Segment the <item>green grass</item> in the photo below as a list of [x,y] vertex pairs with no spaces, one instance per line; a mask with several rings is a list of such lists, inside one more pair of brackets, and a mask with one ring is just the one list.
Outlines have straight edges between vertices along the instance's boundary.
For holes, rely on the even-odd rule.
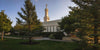
[[73,42],[62,42],[48,41],[38,41],[36,42],[40,42],[40,44],[30,45],[24,45],[19,43],[22,42],[26,42],[28,40],[22,40],[10,39],[6,39],[3,41],[0,40],[0,50],[73,50],[79,46],[75,43]]

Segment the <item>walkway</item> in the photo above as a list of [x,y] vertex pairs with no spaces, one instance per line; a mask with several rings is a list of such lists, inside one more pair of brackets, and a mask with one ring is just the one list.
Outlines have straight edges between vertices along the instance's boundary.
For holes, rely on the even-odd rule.
[[[74,42],[71,40],[62,40],[52,39],[45,37],[33,37],[33,40],[45,40],[56,41],[67,42]],[[14,37],[8,36],[4,36],[4,38],[8,38],[15,39],[22,39],[24,38],[18,37]],[[25,39],[26,39],[26,38],[25,37]]]

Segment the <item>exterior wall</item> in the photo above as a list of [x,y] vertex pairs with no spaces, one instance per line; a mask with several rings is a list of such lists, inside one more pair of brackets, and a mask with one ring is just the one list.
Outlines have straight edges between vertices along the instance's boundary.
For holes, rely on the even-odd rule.
[[53,30],[53,26],[51,26],[51,32],[55,32]]
[[59,29],[58,25],[59,27],[58,22],[62,21],[60,20],[56,20],[52,21],[44,22],[42,23],[45,28],[46,29],[42,32],[58,32],[59,30]]
[[50,31],[50,25],[47,30],[48,30],[49,33]]
[[55,25],[54,28],[54,32],[57,32],[57,29]]

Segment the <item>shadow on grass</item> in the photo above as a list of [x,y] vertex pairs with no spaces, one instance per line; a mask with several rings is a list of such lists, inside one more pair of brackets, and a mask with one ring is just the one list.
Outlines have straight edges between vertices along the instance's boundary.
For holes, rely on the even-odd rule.
[[33,45],[40,44],[40,42],[34,42],[36,41],[29,43],[31,42],[20,42],[20,44],[27,45]]

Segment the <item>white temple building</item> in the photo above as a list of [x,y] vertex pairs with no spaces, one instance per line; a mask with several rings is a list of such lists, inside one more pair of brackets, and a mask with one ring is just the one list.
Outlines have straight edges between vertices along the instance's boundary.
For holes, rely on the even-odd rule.
[[43,25],[45,29],[44,32],[59,32],[60,30],[58,23],[59,22],[62,20],[57,20],[49,21],[50,19],[48,15],[48,11],[47,4],[46,5],[45,11],[44,22],[42,22],[42,26]]

